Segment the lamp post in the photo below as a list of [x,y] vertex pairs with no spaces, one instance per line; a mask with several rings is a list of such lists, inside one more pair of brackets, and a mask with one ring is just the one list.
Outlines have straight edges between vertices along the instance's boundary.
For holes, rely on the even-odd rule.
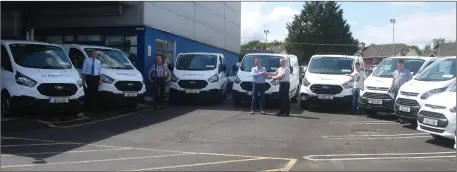
[[268,39],[267,35],[269,34],[269,30],[264,30],[264,34],[266,35],[266,39],[265,37],[266,41],[265,49],[267,49],[268,40],[267,37]]
[[395,44],[394,46],[395,40],[395,26],[396,20],[394,19],[390,19],[391,24],[392,22],[393,30],[393,36],[392,34],[393,38],[392,41],[393,43],[392,47],[393,45],[393,56],[395,56]]

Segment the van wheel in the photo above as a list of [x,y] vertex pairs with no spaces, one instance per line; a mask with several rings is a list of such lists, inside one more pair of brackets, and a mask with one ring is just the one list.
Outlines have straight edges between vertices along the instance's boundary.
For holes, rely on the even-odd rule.
[[300,109],[303,110],[307,110],[309,107],[309,103],[300,99],[299,103],[300,105]]
[[238,97],[234,94],[232,94],[232,105],[235,107],[239,106],[241,103]]
[[299,84],[296,89],[296,91],[294,97],[291,98],[293,99],[291,99],[293,103],[297,103],[298,101],[300,86]]
[[3,92],[1,96],[1,110],[2,116],[6,117],[10,117],[14,116],[13,114],[13,110],[11,104],[11,99],[10,95],[6,92]]

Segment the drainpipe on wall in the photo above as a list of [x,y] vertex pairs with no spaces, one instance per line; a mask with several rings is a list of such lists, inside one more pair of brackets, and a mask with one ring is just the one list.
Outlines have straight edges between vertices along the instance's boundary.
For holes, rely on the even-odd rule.
[[26,41],[29,41],[30,39],[30,35],[29,31],[26,31]]
[[35,36],[34,32],[34,28],[31,28],[30,35],[30,40],[33,41],[34,41],[34,34]]

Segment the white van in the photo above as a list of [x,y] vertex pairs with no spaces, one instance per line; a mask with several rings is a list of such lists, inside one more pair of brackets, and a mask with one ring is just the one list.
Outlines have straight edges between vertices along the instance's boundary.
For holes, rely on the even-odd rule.
[[426,60],[422,58],[417,57],[401,56],[391,57],[383,60],[375,69],[370,76],[368,76],[360,90],[360,94],[358,102],[358,107],[359,111],[363,112],[368,115],[374,115],[378,112],[385,112],[394,113],[394,102],[395,102],[393,93],[387,93],[392,83],[393,79],[393,74],[396,69],[397,71],[397,63],[400,59],[404,60],[404,67],[408,70],[414,75],[418,72],[421,67],[425,64]]
[[455,82],[456,78],[456,56],[451,57],[441,58],[432,64],[417,75],[410,81],[406,83],[399,89],[399,93],[395,102],[395,106],[394,110],[396,115],[400,118],[404,119],[409,120],[415,124],[419,110],[424,104],[427,98],[428,98],[432,95],[445,91],[449,86]]
[[1,111],[3,116],[11,116],[23,109],[47,109],[64,110],[67,115],[76,115],[82,107],[84,95],[82,82],[77,71],[64,51],[61,47],[57,45],[39,42],[4,40],[1,41],[1,73],[2,77],[1,92]]
[[456,133],[456,86],[454,82],[453,86],[450,86],[449,89],[444,92],[434,95],[427,99],[424,104],[419,111],[417,121],[417,130],[429,133],[434,137],[438,139],[445,138],[455,141]]
[[196,95],[206,97],[210,100],[221,104],[226,98],[227,90],[226,92],[227,80],[227,69],[224,55],[218,53],[196,52],[190,52],[188,53],[180,53],[177,57],[173,67],[170,86],[169,96],[172,103],[177,102],[178,100],[190,95]]
[[364,63],[362,57],[357,56],[335,55],[313,55],[310,60],[306,71],[302,81],[302,86],[300,90],[300,109],[307,109],[311,103],[312,104],[330,102],[342,102],[348,104],[352,102],[353,97],[353,85],[354,79],[346,74],[352,74],[356,72],[354,68],[355,63],[359,61],[361,70],[364,70]]
[[99,93],[103,103],[110,104],[123,105],[129,108],[135,108],[140,103],[144,101],[144,94],[146,90],[143,77],[140,71],[136,69],[131,62],[123,52],[117,49],[107,47],[86,45],[70,44],[64,44],[66,45],[61,45],[69,55],[69,56],[76,68],[81,72],[84,60],[89,57],[92,50],[96,50],[98,53],[97,59],[101,61],[102,67],[101,71],[102,75],[102,82],[99,86]]
[[[232,100],[234,105],[239,105],[243,101],[252,99],[253,83],[252,84],[253,78],[251,73],[251,69],[255,66],[255,59],[258,58],[260,59],[261,66],[266,68],[267,72],[275,72],[280,66],[280,59],[283,58],[287,59],[286,62],[286,66],[289,66],[291,74],[290,77],[290,85],[289,96],[292,101],[296,101],[298,93],[299,87],[299,77],[300,69],[298,62],[298,58],[294,55],[282,54],[260,53],[254,53],[250,54],[246,54],[243,58],[241,62],[236,64],[238,69],[234,81],[232,91]],[[273,82],[267,79],[267,81],[265,84],[265,99],[266,103],[273,100],[279,100],[279,82],[277,81]]]

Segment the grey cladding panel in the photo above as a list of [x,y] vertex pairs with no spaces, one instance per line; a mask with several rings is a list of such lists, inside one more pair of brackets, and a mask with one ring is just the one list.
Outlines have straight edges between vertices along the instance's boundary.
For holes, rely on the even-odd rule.
[[[170,11],[176,14],[180,15],[189,19],[194,20],[194,3],[192,2],[153,2],[154,6],[155,5],[159,7],[161,7]],[[148,3],[152,3],[152,2],[145,2]]]
[[195,6],[195,22],[210,28],[220,32],[224,32],[224,19],[198,6]]
[[236,12],[241,12],[241,2],[225,2],[226,7],[227,6]]
[[174,34],[192,39],[194,39],[194,23],[193,21],[181,16],[164,9],[161,7],[148,3],[145,3],[145,13],[146,13],[144,17],[145,21],[145,25],[161,30],[169,32]]
[[227,21],[225,21],[225,34],[228,36],[236,36],[234,37],[238,36],[239,38],[240,34],[240,26],[239,26]]
[[224,18],[224,6],[225,8],[224,2],[212,2],[206,1],[208,2],[195,2],[196,5],[207,10],[212,13],[222,18]]
[[229,21],[235,24],[240,26],[241,25],[240,20],[241,22],[241,13],[239,12],[235,12],[231,9],[227,7],[226,6],[225,13],[225,20],[228,21]]
[[215,46],[220,48],[224,48],[224,34],[220,32],[214,30],[210,28],[200,24],[196,23],[195,26],[195,36],[197,40],[207,44]]

